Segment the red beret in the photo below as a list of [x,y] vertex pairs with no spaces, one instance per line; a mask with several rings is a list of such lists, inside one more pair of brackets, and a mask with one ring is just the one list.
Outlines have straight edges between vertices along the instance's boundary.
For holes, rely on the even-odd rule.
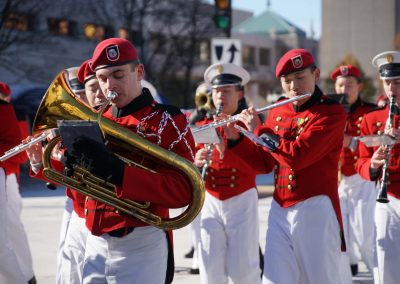
[[5,96],[9,96],[11,94],[11,90],[9,86],[5,83],[4,82],[0,82],[0,93],[4,94]]
[[127,40],[120,38],[110,38],[100,42],[96,47],[93,53],[91,68],[93,71],[103,68],[127,64],[134,61],[138,59],[137,51],[133,44]]
[[95,73],[90,67],[90,59],[89,59],[85,61],[80,65],[77,76],[79,81],[83,84],[84,84],[89,80],[95,77]]
[[358,79],[361,79],[362,75],[360,70],[356,67],[351,65],[343,65],[338,67],[330,74],[330,78],[335,81],[337,77],[345,77],[352,76]]
[[292,49],[283,55],[279,61],[276,67],[276,78],[295,72],[305,69],[310,66],[314,65],[314,59],[310,52],[304,49]]

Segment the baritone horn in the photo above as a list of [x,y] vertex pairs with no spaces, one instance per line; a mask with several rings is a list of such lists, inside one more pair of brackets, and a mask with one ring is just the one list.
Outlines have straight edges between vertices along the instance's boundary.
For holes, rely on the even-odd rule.
[[[150,202],[141,203],[130,200],[117,198],[114,185],[95,176],[87,169],[75,166],[73,176],[69,177],[51,167],[50,158],[53,148],[61,141],[61,137],[56,137],[48,143],[43,152],[43,175],[50,180],[68,187],[82,194],[114,207],[119,212],[136,218],[152,226],[166,230],[178,229],[187,225],[197,216],[201,209],[205,199],[204,183],[197,168],[189,161],[173,152],[156,145],[108,119],[95,112],[83,103],[76,99],[70,87],[64,70],[52,82],[43,98],[35,117],[32,133],[37,134],[49,129],[57,128],[57,120],[88,120],[95,121],[99,118],[99,125],[106,139],[117,146],[123,152],[131,152],[140,153],[144,158],[153,160],[176,169],[185,175],[191,186],[191,192],[192,198],[191,202],[184,212],[177,216],[170,218],[163,218],[149,211]],[[130,164],[129,158],[120,156],[124,162]]]

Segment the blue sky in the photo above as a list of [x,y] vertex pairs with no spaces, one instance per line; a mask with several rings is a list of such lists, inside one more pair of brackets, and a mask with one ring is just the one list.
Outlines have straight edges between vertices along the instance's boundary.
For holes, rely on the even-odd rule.
[[[319,38],[321,33],[321,0],[270,0],[270,9],[280,15],[305,31],[309,35],[312,24],[315,34],[315,38]],[[232,4],[234,8],[252,11],[256,16],[267,9],[267,0],[232,0]],[[215,2],[213,0],[209,0],[210,4]]]

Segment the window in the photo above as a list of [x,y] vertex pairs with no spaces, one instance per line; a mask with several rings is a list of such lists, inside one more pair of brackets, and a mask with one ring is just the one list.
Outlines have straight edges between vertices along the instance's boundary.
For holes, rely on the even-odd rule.
[[84,25],[84,34],[87,39],[95,41],[99,41],[103,40],[110,35],[112,35],[112,28],[105,26],[93,24],[89,23]]
[[242,59],[244,64],[253,65],[255,65],[255,48],[250,46],[244,46],[243,48]]
[[74,32],[75,22],[70,21],[66,19],[48,18],[48,27],[50,34],[54,35],[65,36],[73,36]]
[[270,64],[270,50],[266,48],[260,48],[259,51],[259,64],[263,66],[269,66]]
[[23,31],[27,31],[29,28],[29,16],[26,14],[15,12],[11,12],[6,15],[4,22],[4,27],[8,29],[13,29]]

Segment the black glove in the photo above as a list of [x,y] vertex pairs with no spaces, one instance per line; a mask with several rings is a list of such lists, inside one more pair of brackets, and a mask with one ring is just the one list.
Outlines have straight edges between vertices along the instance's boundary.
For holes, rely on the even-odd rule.
[[75,139],[72,144],[72,149],[69,149],[69,155],[73,157],[78,165],[85,168],[98,177],[110,182],[115,185],[122,185],[124,169],[124,163],[108,149],[103,144],[83,136],[82,136]]
[[267,145],[265,146],[272,152],[273,152],[279,147],[280,141],[280,137],[274,134],[268,133],[263,133],[263,134],[259,136]]

